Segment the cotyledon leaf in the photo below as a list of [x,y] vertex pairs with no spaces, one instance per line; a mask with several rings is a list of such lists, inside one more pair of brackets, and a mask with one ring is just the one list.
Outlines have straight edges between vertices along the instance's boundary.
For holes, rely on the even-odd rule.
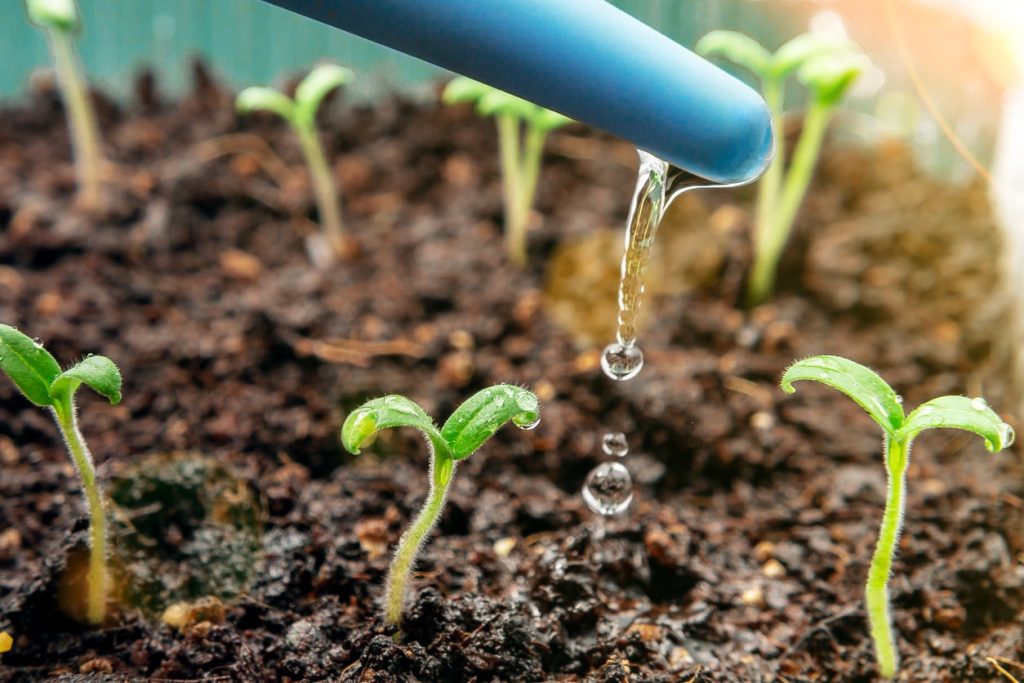
[[441,434],[450,447],[455,460],[461,460],[471,455],[500,428],[510,420],[522,428],[532,428],[539,420],[539,401],[532,392],[514,385],[502,384],[483,389],[472,396],[459,406],[442,427]]
[[61,372],[60,366],[51,354],[40,344],[9,325],[0,324],[0,369],[8,375],[20,391],[33,403],[43,407],[53,405],[50,390],[51,383]]
[[389,395],[376,399],[370,400],[349,414],[344,423],[341,432],[341,441],[346,450],[354,454],[359,454],[363,444],[382,429],[405,427],[415,428],[422,431],[437,454],[450,456],[450,449],[431,418],[419,405],[409,399],[399,395]]
[[900,437],[909,440],[924,430],[936,428],[953,428],[972,432],[982,437],[989,452],[996,452],[1011,445],[1015,438],[1014,430],[997,415],[987,404],[983,398],[970,398],[962,396],[943,396],[926,402],[910,413],[899,432]]
[[112,405],[121,402],[122,377],[116,365],[108,358],[104,356],[89,356],[63,372],[54,379],[50,386],[50,395],[55,398],[65,396],[70,398],[81,384],[85,384],[109,400]]

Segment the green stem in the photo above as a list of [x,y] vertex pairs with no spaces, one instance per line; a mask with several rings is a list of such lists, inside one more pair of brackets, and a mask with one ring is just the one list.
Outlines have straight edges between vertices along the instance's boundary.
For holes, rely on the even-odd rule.
[[101,155],[98,130],[95,117],[70,34],[50,29],[46,31],[69,122],[78,187],[79,200],[85,208],[95,209],[101,205]]
[[770,220],[776,206],[785,166],[785,148],[784,131],[782,123],[783,84],[773,78],[764,82],[762,91],[771,119],[775,147],[773,157],[769,167],[759,182],[756,215],[756,231],[755,240],[758,245],[765,240]]
[[319,136],[314,126],[294,124],[305,157],[310,170],[311,179],[321,225],[329,245],[337,256],[344,256],[346,252],[345,238],[339,197],[334,185],[332,173],[325,157]]
[[871,635],[874,642],[880,673],[884,678],[892,678],[895,674],[898,661],[898,654],[894,646],[887,587],[893,560],[903,521],[904,505],[905,473],[909,460],[909,442],[889,438],[886,445],[886,465],[888,473],[888,494],[878,541],[869,571],[865,595]]
[[496,117],[499,136],[499,150],[504,187],[505,213],[505,228],[506,250],[513,263],[521,267],[526,264],[525,233],[526,216],[522,215],[523,180],[520,162],[520,118],[513,114],[501,114]]
[[431,452],[431,487],[425,503],[413,523],[401,537],[386,580],[385,617],[388,624],[398,626],[401,620],[408,580],[418,553],[427,536],[436,524],[446,501],[448,490],[455,471],[455,463],[445,444],[442,449],[435,445]]
[[528,125],[524,145],[520,171],[521,175],[520,215],[522,222],[523,259],[526,260],[526,234],[535,199],[543,157],[543,151],[547,132],[533,125]]
[[809,186],[831,114],[833,108],[815,101],[809,106],[800,138],[798,142],[777,203],[773,205],[771,213],[767,218],[756,248],[755,261],[748,286],[748,304],[755,305],[763,302],[774,290],[778,261],[787,242],[797,213]]
[[93,460],[79,429],[74,406],[70,399],[64,399],[57,402],[53,408],[53,412],[81,481],[85,495],[90,519],[89,541],[91,550],[88,577],[88,595],[87,620],[94,624],[100,624],[105,620],[108,588],[106,516],[103,497],[96,476]]

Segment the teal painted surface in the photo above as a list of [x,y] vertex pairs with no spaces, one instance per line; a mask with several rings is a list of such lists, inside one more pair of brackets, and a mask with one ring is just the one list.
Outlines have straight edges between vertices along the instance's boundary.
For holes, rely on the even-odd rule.
[[[162,89],[175,94],[186,85],[188,59],[202,55],[227,82],[236,87],[257,83],[272,83],[323,58],[350,66],[363,77],[352,89],[355,96],[365,96],[384,88],[425,82],[442,73],[432,66],[317,23],[258,0],[78,0],[85,25],[79,40],[80,53],[91,80],[117,95],[129,93],[134,75],[145,66],[157,66]],[[737,28],[762,37],[773,34],[770,3],[739,0],[615,0],[616,5],[686,45],[692,45],[700,35],[713,28]],[[0,97],[10,99],[23,93],[32,72],[50,63],[43,32],[28,23],[20,0],[2,0],[0,11]]]

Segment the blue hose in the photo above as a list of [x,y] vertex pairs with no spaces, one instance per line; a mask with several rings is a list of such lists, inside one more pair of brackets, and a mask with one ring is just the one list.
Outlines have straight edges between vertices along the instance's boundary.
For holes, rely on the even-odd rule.
[[610,132],[691,173],[717,183],[738,183],[756,178],[769,163],[773,150],[770,118],[765,104],[756,91],[603,0],[266,0],[277,5],[468,76]]

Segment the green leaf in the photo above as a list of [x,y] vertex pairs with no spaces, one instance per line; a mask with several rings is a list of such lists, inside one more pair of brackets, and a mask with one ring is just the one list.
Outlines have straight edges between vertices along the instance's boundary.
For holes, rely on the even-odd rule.
[[944,396],[926,402],[910,413],[899,432],[900,438],[911,439],[924,430],[936,428],[953,428],[972,432],[982,437],[989,452],[996,452],[1012,445],[1015,438],[1014,430],[999,417],[988,405],[983,398],[971,398],[960,396]]
[[353,71],[344,67],[334,64],[320,64],[312,69],[310,73],[303,79],[297,87],[294,100],[297,118],[305,125],[310,126],[314,123],[317,110],[325,96],[331,91],[353,80],[355,75]]
[[108,358],[104,356],[89,356],[56,377],[50,385],[50,393],[53,398],[64,397],[71,398],[81,384],[85,384],[101,395],[108,399],[111,404],[118,404],[121,400],[122,378],[117,366]]
[[490,387],[476,393],[458,407],[441,429],[441,435],[449,445],[454,459],[460,460],[470,456],[500,428],[510,420],[522,428],[532,428],[539,420],[539,401],[533,393],[525,389],[512,385],[503,384]]
[[26,6],[29,17],[32,22],[38,25],[63,32],[69,32],[77,28],[79,22],[77,8],[74,0],[26,0]]
[[497,89],[491,89],[477,101],[477,111],[480,115],[487,116],[513,115],[528,120],[536,113],[537,105],[516,96]]
[[451,105],[466,102],[476,103],[482,97],[494,89],[477,81],[463,76],[459,76],[451,80],[445,87],[442,97],[442,101],[447,105]]
[[379,431],[387,428],[408,427],[419,429],[439,455],[450,455],[448,445],[442,437],[433,421],[418,404],[400,395],[390,395],[381,398],[370,400],[349,414],[344,423],[341,432],[341,440],[343,445],[350,453],[359,454],[363,445]]
[[771,58],[769,68],[770,75],[776,79],[785,80],[803,66],[819,59],[833,57],[843,54],[849,54],[859,50],[855,43],[849,40],[809,33],[804,33],[790,40],[777,50]]
[[0,323],[0,369],[8,375],[20,391],[33,403],[39,406],[53,406],[53,399],[50,392],[50,384],[61,372],[59,365],[50,353],[44,349],[42,345],[10,326]]
[[283,94],[271,88],[258,86],[245,88],[236,98],[236,109],[241,113],[249,113],[256,110],[269,111],[275,113],[289,121],[293,120],[295,107],[293,101]]
[[781,379],[781,388],[787,393],[794,393],[793,381],[819,381],[845,394],[858,403],[887,434],[894,436],[903,424],[905,417],[899,396],[877,373],[862,365],[841,357],[824,355],[810,357],[796,362],[787,369]]
[[769,66],[771,55],[762,45],[752,38],[736,31],[716,30],[708,33],[699,40],[695,47],[695,51],[706,58],[723,57],[730,60],[763,79]]
[[863,54],[821,55],[802,66],[798,74],[799,80],[807,87],[818,102],[826,106],[834,106],[844,97],[860,75],[870,67],[870,61]]
[[542,107],[536,106],[534,111],[528,119],[530,125],[546,133],[569,124],[574,120],[559,113]]

